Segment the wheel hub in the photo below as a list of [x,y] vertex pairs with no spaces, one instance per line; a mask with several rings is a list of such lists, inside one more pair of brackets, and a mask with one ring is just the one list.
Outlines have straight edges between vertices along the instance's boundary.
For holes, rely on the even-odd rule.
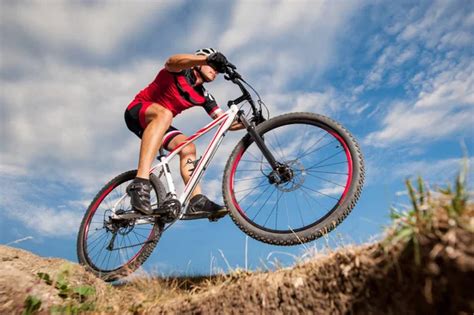
[[[119,233],[121,235],[125,235],[131,232],[135,225],[135,220],[131,219],[114,218],[106,213],[111,210],[109,210],[104,213],[104,225],[105,229],[109,232],[115,233]],[[121,214],[127,212],[123,210],[118,210],[117,209],[116,214]]]
[[302,186],[304,182],[304,178],[306,174],[305,169],[302,163],[298,160],[290,160],[280,165],[277,170],[272,172],[268,175],[269,183],[274,185],[281,191],[286,192],[290,192],[295,190]]

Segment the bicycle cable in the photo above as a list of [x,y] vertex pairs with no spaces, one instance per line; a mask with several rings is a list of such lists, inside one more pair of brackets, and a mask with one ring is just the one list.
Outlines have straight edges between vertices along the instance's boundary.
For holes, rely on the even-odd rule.
[[251,89],[252,89],[255,94],[256,94],[258,98],[257,103],[258,103],[260,107],[259,109],[261,113],[262,109],[262,105],[264,106],[267,112],[267,118],[265,119],[269,119],[270,115],[270,114],[269,110],[267,106],[263,101],[258,92],[248,83],[243,79],[241,78],[240,80]]
[[[260,114],[262,111],[262,104],[265,108],[267,113],[267,118],[265,119],[269,119],[270,115],[269,109],[268,108],[261,98],[259,93],[248,83],[243,79],[241,78],[239,79],[246,85],[256,94],[258,98],[257,103],[259,104],[259,108]],[[263,172],[263,163],[261,163],[260,166],[260,172],[267,177],[268,177],[268,174],[265,174],[264,170]],[[263,162],[263,155],[261,159]]]

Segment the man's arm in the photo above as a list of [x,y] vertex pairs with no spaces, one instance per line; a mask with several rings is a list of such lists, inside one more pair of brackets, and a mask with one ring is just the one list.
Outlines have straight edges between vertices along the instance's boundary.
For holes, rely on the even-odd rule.
[[207,57],[202,55],[184,54],[177,54],[168,58],[165,64],[165,69],[171,72],[179,72],[183,70],[191,68],[195,66],[203,65],[207,65]]
[[[203,89],[203,93],[206,99],[206,103],[203,106],[206,111],[208,114],[212,119],[216,119],[224,115],[224,111],[220,108],[215,100],[215,99],[204,87]],[[243,124],[236,122],[238,121],[234,121],[229,129],[230,130],[238,130],[246,128],[242,125]]]

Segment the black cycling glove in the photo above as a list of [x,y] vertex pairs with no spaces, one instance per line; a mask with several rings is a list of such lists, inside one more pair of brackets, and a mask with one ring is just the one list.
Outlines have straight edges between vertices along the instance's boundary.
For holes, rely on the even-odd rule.
[[226,66],[228,62],[226,58],[222,53],[219,52],[213,53],[207,57],[207,61],[208,65],[209,65],[218,72],[223,73],[227,72],[226,71]]

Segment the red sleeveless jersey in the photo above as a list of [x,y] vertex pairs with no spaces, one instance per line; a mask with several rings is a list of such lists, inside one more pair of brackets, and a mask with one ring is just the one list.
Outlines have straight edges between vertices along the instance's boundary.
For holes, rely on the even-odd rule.
[[211,116],[219,107],[212,95],[208,93],[202,85],[193,86],[196,80],[193,70],[191,69],[184,70],[178,73],[173,73],[163,68],[157,75],[155,79],[144,89],[137,94],[134,101],[128,106],[128,110],[136,104],[140,102],[151,102],[156,103],[170,110],[175,116],[184,110],[193,106],[202,106]]

